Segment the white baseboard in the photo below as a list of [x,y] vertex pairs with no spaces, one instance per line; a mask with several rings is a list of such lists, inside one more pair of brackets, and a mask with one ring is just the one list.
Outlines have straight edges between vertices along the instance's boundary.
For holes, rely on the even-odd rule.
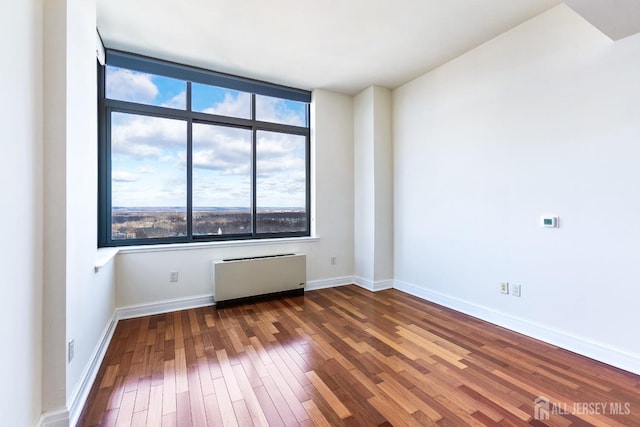
[[339,277],[327,279],[315,280],[306,282],[305,291],[310,291],[328,288],[342,286],[355,283],[353,276],[342,276],[344,277]]
[[382,290],[389,289],[393,288],[393,284],[394,284],[393,280],[372,281],[358,276],[353,276],[353,283],[367,290],[374,292]]
[[67,404],[68,409],[64,409],[43,413],[37,425],[39,427],[62,427],[75,426],[77,423],[88,397],[105,355],[109,344],[113,335],[117,321],[114,313],[106,325],[99,342],[91,356],[89,361],[82,375]]
[[374,292],[393,288],[393,280],[389,279],[389,280],[378,281],[374,282]]
[[115,316],[119,320],[159,314],[188,309],[214,305],[214,300],[212,295],[203,295],[199,296],[189,297],[162,301],[151,303],[135,305],[117,308],[115,312]]
[[65,409],[59,410],[46,412],[42,414],[35,427],[68,427],[71,425],[69,419],[69,411]]
[[413,284],[395,280],[393,287],[398,290],[489,322],[508,329],[582,355],[607,364],[640,375],[640,356],[636,355],[589,340],[585,338],[568,334],[531,321],[506,314],[495,310],[453,297],[448,296]]
[[117,320],[114,313],[103,331],[101,338],[90,359],[89,363],[86,367],[77,386],[72,393],[71,398],[67,405],[69,409],[69,415],[70,425],[76,425],[90,392],[103,360],[117,324]]

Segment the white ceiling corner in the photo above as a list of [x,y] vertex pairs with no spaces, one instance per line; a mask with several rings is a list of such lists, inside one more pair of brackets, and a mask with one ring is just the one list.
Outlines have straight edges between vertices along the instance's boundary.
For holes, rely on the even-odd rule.
[[618,40],[636,34],[640,31],[640,0],[564,0],[564,3],[589,22],[603,33],[613,40]]

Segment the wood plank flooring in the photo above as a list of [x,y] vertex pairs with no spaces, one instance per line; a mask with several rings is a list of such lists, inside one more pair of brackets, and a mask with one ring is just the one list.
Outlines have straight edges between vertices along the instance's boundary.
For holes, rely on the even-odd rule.
[[427,302],[395,290],[371,293],[354,285],[308,292],[302,297],[279,299],[218,310],[209,307],[120,321],[80,419],[80,426],[381,426],[522,426],[640,426],[640,377]]

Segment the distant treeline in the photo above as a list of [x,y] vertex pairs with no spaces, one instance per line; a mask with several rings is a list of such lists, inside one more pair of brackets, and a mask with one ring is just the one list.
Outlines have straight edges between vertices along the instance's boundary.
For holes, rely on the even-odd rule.
[[[167,210],[157,211],[148,208],[144,210],[115,209],[112,213],[112,234],[114,239],[133,239],[157,237],[171,237],[185,235],[187,231],[186,213]],[[251,232],[251,214],[245,210],[222,210],[220,211],[197,211],[193,213],[193,235],[246,234]],[[307,214],[302,210],[288,210],[258,211],[256,218],[256,228],[259,233],[301,232],[306,230]]]

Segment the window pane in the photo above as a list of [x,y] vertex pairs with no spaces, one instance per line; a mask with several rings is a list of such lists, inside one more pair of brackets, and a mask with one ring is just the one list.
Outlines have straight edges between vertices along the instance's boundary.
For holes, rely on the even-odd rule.
[[193,131],[193,235],[251,234],[251,215],[250,211],[251,199],[251,130],[203,124],[193,124]]
[[306,140],[305,136],[263,131],[257,131],[256,160],[256,199],[257,208],[256,227],[256,233],[303,232],[307,230],[307,224],[305,208],[306,204]]
[[275,123],[299,126],[308,126],[307,113],[307,104],[303,102],[293,101],[277,98],[260,95],[256,95],[256,120]]
[[111,117],[111,164],[112,240],[173,237],[186,235],[186,154],[187,125],[185,121],[114,112]]
[[186,110],[186,81],[150,74],[135,71],[111,66],[107,66],[105,80],[106,97],[111,99],[179,109]]
[[192,83],[192,111],[241,118],[249,119],[251,115],[251,95],[248,93],[202,84]]

